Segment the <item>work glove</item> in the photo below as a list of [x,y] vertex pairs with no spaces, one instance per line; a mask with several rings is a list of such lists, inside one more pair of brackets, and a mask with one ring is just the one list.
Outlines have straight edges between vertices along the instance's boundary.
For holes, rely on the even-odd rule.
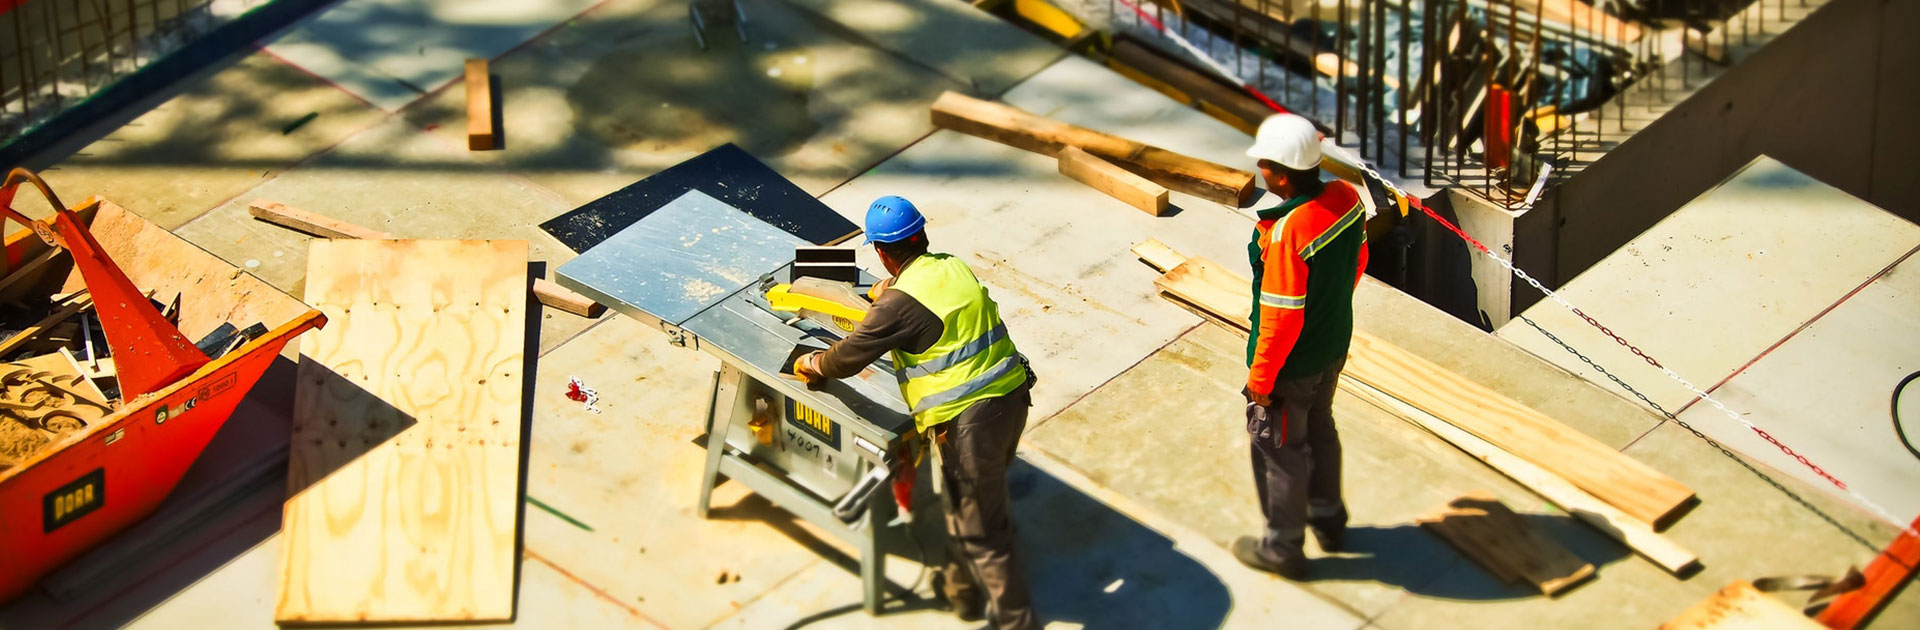
[[816,351],[804,354],[796,358],[794,366],[794,372],[812,392],[824,390],[828,380],[820,371],[817,363],[823,353]]
[[1271,394],[1260,394],[1255,392],[1249,387],[1243,386],[1243,395],[1248,401],[1263,407],[1268,407],[1272,406]]

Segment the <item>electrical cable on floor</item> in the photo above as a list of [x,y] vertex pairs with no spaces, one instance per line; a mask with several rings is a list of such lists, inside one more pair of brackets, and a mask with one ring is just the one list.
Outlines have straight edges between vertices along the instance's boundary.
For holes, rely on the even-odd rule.
[[1913,443],[1904,431],[1899,413],[1899,407],[1901,395],[1907,386],[1920,377],[1920,370],[1908,375],[1897,384],[1893,390],[1890,405],[1890,413],[1895,433],[1904,447],[1917,458],[1920,458],[1920,449],[1916,449]]

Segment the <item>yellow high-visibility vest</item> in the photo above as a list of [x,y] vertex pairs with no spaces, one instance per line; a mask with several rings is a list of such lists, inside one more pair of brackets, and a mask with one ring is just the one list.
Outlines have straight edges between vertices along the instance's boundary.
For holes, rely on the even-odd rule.
[[894,351],[894,362],[899,371],[903,395],[914,416],[919,432],[953,419],[977,401],[1012,393],[1026,382],[1026,369],[988,292],[964,263],[947,254],[925,254],[914,260],[894,281],[890,289],[903,291],[934,313],[945,324],[942,336],[923,353]]

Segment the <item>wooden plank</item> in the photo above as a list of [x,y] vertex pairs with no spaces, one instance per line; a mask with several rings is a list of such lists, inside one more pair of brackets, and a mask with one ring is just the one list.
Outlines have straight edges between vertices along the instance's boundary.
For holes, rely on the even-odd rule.
[[1483,492],[1476,492],[1451,501],[1446,510],[1419,521],[1423,527],[1436,525],[1446,533],[1442,536],[1497,576],[1517,576],[1549,596],[1555,596],[1595,575],[1595,568],[1538,530],[1491,495]]
[[1203,103],[1212,105],[1245,124],[1236,127],[1256,127],[1262,121],[1276,112],[1247,92],[1225,82],[1209,71],[1196,67],[1128,37],[1117,37],[1111,49],[1111,60],[1124,65],[1179,92],[1196,104]]
[[1651,524],[1656,531],[1664,529],[1698,502],[1693,492],[1682,483],[1580,432],[1485,387],[1361,331],[1355,332],[1345,373],[1547,469],[1636,519]]
[[21,291],[45,276],[46,266],[55,259],[66,253],[66,248],[50,247],[39,255],[10,272],[5,277],[0,279],[0,301],[8,301],[17,300]]
[[1097,131],[1052,120],[1007,105],[976,99],[948,90],[932,105],[931,116],[934,125],[1053,157],[1064,147],[1073,146],[1107,159],[1149,180],[1168,188],[1234,207],[1242,206],[1254,190],[1255,174]]
[[1535,464],[1510,453],[1443,420],[1352,378],[1341,378],[1340,389],[1422,428],[1455,446],[1605,534],[1620,542],[1651,562],[1677,576],[1691,575],[1701,567],[1698,556],[1650,527]]
[[468,59],[465,63],[465,83],[466,87],[469,149],[475,151],[493,150],[497,145],[497,130],[494,123],[495,106],[492,92],[488,61],[484,59]]
[[[1676,480],[1508,398],[1357,329],[1343,374],[1379,389],[1557,474],[1581,489],[1660,531],[1698,502],[1692,491]],[[1252,302],[1250,282],[1203,258],[1188,258],[1155,282],[1161,291],[1214,312],[1241,331],[1247,331]]]
[[[324,238],[348,239],[392,240],[394,235],[353,224],[264,199],[257,199],[249,204],[250,214],[258,219]],[[543,278],[533,280],[532,288],[535,296],[542,304],[583,317],[596,318],[604,312],[605,307],[578,293]]]
[[0,342],[0,356],[7,355],[45,332],[53,326],[60,323],[92,305],[91,296],[83,294],[77,297],[70,297],[68,301],[43,319]]
[[1156,217],[1164,215],[1169,206],[1169,192],[1166,188],[1138,176],[1112,163],[1070,145],[1062,149],[1058,156],[1058,169],[1060,173]]
[[1823,630],[1822,626],[1777,599],[1758,591],[1752,584],[1744,580],[1736,581],[1660,626],[1658,630]]
[[527,243],[523,241],[412,241],[318,240],[311,243],[305,300],[327,316],[331,325],[303,336],[292,424],[281,578],[275,619],[282,623],[503,621],[513,618],[526,331]]
[[249,213],[257,219],[323,238],[385,240],[396,238],[392,234],[367,228],[264,199],[257,199],[249,204]]
[[580,294],[544,278],[535,278],[533,282],[533,293],[541,304],[583,317],[592,318],[599,317],[605,310],[604,306]]
[[1130,251],[1157,271],[1165,272],[1179,265],[1186,257],[1156,239],[1149,239],[1132,247]]
[[1481,549],[1476,540],[1465,534],[1461,520],[1447,521],[1439,514],[1416,519],[1416,523],[1423,529],[1439,537],[1459,550],[1496,579],[1505,584],[1516,585],[1524,583],[1525,579],[1516,568],[1505,562],[1503,558],[1482,553]]
[[1838,596],[1818,617],[1819,623],[1834,630],[1849,630],[1865,625],[1892,596],[1913,579],[1916,566],[1920,566],[1920,537],[1914,533],[1920,530],[1920,518],[1916,518],[1884,551],[1873,560],[1863,572],[1866,583],[1862,588]]

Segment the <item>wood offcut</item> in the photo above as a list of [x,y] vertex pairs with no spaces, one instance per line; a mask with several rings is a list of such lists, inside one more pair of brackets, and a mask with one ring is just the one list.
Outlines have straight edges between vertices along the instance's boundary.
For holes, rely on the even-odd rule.
[[1007,105],[977,99],[949,91],[942,94],[930,109],[934,126],[961,132],[1051,157],[1057,157],[1062,148],[1072,146],[1109,160],[1144,178],[1167,188],[1233,207],[1240,207],[1254,192],[1255,174],[1116,136],[1046,118]]
[[495,124],[495,107],[488,61],[484,59],[468,59],[465,63],[465,79],[467,107],[469,150],[476,151],[494,150],[498,143],[498,134]]
[[1826,630],[1826,626],[1809,619],[1788,605],[1758,590],[1750,583],[1744,580],[1736,581],[1660,626],[1658,630]]
[[526,241],[316,240],[311,243],[305,301],[325,314],[331,325],[303,336],[293,410],[276,620],[283,623],[397,623],[506,621],[513,617],[526,355]]
[[1423,527],[1449,542],[1496,577],[1509,584],[1528,583],[1550,597],[1594,576],[1595,568],[1538,530],[1490,494],[1477,492],[1453,500],[1445,510],[1417,521]]
[[[249,213],[257,219],[323,238],[342,239],[393,240],[394,235],[264,199],[257,199],[249,204]],[[532,282],[534,296],[544,305],[587,318],[598,318],[606,308],[583,295],[540,277]]]
[[1169,208],[1169,190],[1101,158],[1076,147],[1063,147],[1058,156],[1058,169],[1060,173],[1153,216],[1163,216]]

